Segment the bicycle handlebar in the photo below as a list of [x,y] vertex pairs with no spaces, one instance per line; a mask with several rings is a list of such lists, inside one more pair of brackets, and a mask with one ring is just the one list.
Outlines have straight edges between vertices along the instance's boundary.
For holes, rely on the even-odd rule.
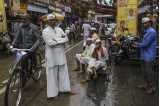
[[32,49],[24,49],[12,48],[13,50],[18,51],[30,51]]
[[31,49],[23,49],[15,48],[12,46],[10,46],[10,49],[12,52],[17,51],[25,51],[23,52],[31,51]]

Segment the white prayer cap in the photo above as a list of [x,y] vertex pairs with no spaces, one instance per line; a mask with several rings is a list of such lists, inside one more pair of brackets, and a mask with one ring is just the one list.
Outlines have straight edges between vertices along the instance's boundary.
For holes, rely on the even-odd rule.
[[102,40],[98,39],[97,38],[96,43],[100,43],[101,41]]
[[145,23],[151,21],[149,17],[146,17],[142,18],[142,23]]
[[92,41],[92,38],[87,38],[87,41]]
[[47,20],[51,20],[56,19],[56,16],[52,14],[48,14],[50,15],[47,15]]
[[92,31],[96,31],[96,28],[94,27],[91,28]]

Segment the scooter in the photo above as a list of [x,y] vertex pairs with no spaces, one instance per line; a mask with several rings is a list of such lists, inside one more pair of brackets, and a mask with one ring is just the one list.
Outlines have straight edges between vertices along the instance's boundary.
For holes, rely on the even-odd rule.
[[124,60],[137,61],[138,59],[138,61],[140,60],[139,56],[140,57],[139,49],[137,48],[132,47],[132,45],[134,42],[138,42],[139,40],[139,38],[130,36],[124,37],[124,36],[120,38],[120,44],[119,49],[118,49],[116,54],[115,55],[114,61],[116,65],[121,64]]

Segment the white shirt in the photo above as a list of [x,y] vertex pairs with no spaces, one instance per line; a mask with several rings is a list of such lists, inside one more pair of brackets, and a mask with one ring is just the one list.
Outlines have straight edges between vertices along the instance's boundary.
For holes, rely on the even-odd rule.
[[[46,44],[46,49],[45,53],[46,61],[46,66],[49,67],[54,67],[56,65],[61,65],[66,64],[65,48],[65,42],[69,41],[68,40],[68,38],[61,28],[55,27],[53,30],[53,28],[49,26],[43,30],[43,38]],[[62,37],[63,36],[65,37]]]
[[82,26],[84,36],[89,36],[91,29],[91,28],[90,24],[84,23]]
[[[45,41],[48,46],[53,46],[58,44],[67,42],[68,41],[68,37],[67,39],[66,35],[61,28],[57,27],[56,26],[53,30],[53,28],[49,26],[43,30],[43,37]],[[65,38],[61,37],[64,36],[65,36]]]
[[76,29],[74,24],[71,24],[70,28],[71,26],[71,32],[74,32],[75,30]]
[[86,48],[84,52],[82,54],[88,57],[91,57],[93,53],[95,46],[95,44],[91,44],[90,46],[86,46]]

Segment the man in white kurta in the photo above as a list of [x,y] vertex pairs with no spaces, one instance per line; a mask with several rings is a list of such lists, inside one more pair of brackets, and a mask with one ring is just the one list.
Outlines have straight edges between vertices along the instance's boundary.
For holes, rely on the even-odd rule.
[[90,35],[91,30],[91,26],[88,21],[86,22],[82,25],[83,34],[83,38],[84,42],[83,40],[83,45],[85,48],[87,39]]
[[106,48],[102,46],[102,43],[100,39],[97,39],[96,42],[96,46],[93,52],[92,59],[90,59],[87,69],[87,73],[88,72],[92,74],[94,74],[95,79],[97,76],[96,70],[101,69],[99,68],[104,68],[105,71],[106,67],[106,62],[108,59],[108,53]]
[[82,51],[84,52],[80,54],[76,54],[77,65],[77,69],[74,71],[79,71],[80,70],[80,66],[82,66],[82,69],[84,72],[85,68],[84,70],[84,65],[87,65],[92,56],[93,50],[94,52],[95,45],[96,44],[92,43],[92,39],[90,38],[88,38],[87,41],[86,47],[84,51]]
[[56,18],[55,16],[50,14],[50,15],[47,16],[48,24],[48,25],[43,31],[43,38],[46,44],[46,49],[45,53],[46,61],[46,66],[47,84],[47,97],[49,98],[58,96],[58,93],[61,92],[70,92],[71,90],[70,86],[70,82],[68,73],[68,69],[67,64],[65,52],[65,42],[69,41],[68,40],[67,36],[65,34],[62,29],[58,27],[53,27],[56,26]]

